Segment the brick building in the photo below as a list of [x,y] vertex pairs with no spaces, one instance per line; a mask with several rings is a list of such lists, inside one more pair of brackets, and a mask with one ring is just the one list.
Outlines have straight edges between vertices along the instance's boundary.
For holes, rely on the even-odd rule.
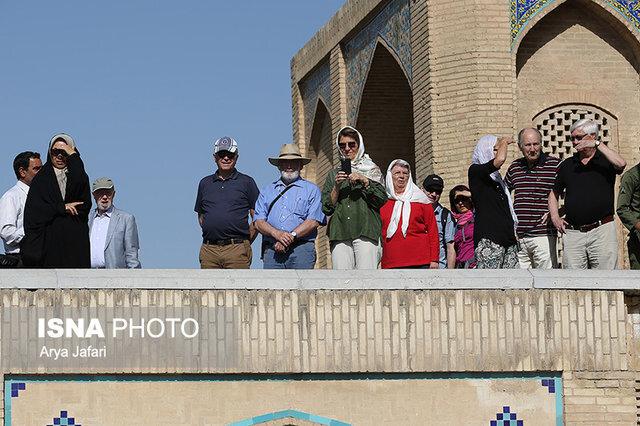
[[[514,135],[519,127],[535,125],[542,131],[545,150],[561,157],[572,154],[568,130],[572,121],[582,117],[592,117],[600,124],[602,140],[611,145],[632,165],[640,159],[639,147],[640,125],[635,121],[640,114],[639,68],[640,64],[640,8],[634,1],[616,0],[496,0],[477,1],[458,0],[348,0],[336,14],[292,59],[293,132],[295,140],[314,161],[306,171],[308,178],[322,184],[327,171],[337,163],[337,155],[333,138],[339,128],[345,124],[355,125],[363,134],[368,153],[384,171],[393,158],[403,158],[412,163],[417,182],[433,171],[445,178],[445,191],[457,184],[466,182],[466,172],[475,141],[483,134]],[[319,251],[320,267],[329,264],[328,243],[320,238]],[[622,252],[624,238],[621,228],[619,238]],[[513,159],[519,154],[514,147],[510,153]]]

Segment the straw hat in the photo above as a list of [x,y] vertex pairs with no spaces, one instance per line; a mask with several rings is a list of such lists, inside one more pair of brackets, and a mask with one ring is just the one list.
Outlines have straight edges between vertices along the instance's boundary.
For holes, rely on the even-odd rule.
[[301,164],[304,165],[308,164],[311,160],[311,159],[302,156],[296,144],[284,144],[281,148],[280,153],[278,157],[272,157],[268,158],[269,162],[274,166],[278,166],[280,160],[297,160],[301,161]]

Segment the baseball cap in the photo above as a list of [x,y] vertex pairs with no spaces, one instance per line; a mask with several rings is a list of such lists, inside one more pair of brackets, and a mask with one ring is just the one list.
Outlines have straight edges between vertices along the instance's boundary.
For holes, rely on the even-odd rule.
[[444,187],[444,183],[443,179],[439,176],[435,174],[430,174],[432,175],[427,176],[423,182],[423,188],[428,189],[440,190],[441,192]]
[[232,153],[236,153],[238,151],[238,147],[237,143],[232,137],[225,136],[216,140],[214,144],[214,154],[223,151],[228,151]]
[[114,184],[112,180],[109,178],[103,177],[95,180],[92,185],[92,192],[94,192],[101,189],[114,189]]

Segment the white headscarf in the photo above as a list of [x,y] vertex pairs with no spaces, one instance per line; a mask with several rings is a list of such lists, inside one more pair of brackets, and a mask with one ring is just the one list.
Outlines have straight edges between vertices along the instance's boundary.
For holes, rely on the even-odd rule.
[[[67,172],[67,168],[61,169],[54,168],[53,168],[61,193],[63,201],[66,195]],[[76,148],[75,142],[72,137],[64,133],[60,133],[53,136],[50,141],[49,146],[49,154],[52,148],[56,141],[60,139],[64,140],[66,144],[73,148]],[[47,156],[50,157],[50,154]]]
[[[494,159],[495,155],[493,150],[498,138],[494,135],[485,135],[479,139],[473,152],[472,157],[472,164],[484,164]],[[514,224],[514,228],[516,228],[518,223],[518,219],[514,209],[511,194],[498,170],[490,174],[490,177],[501,186],[506,195],[509,207]]]
[[[389,198],[395,200],[392,215],[386,233],[386,238],[391,238],[397,230],[401,217],[402,221],[401,229],[404,238],[406,236],[411,210],[411,202],[427,204],[432,203],[421,189],[413,182],[409,163],[401,159],[396,159],[391,162],[388,168],[386,176],[386,190]],[[392,175],[392,168],[397,165],[406,166],[409,170],[409,176],[407,185],[403,194],[396,194],[394,189]]]
[[380,169],[371,159],[368,154],[365,154],[365,146],[361,133],[351,126],[345,126],[337,132],[336,141],[336,146],[338,146],[338,152],[340,153],[339,145],[338,145],[340,138],[340,133],[345,129],[350,129],[356,132],[358,136],[359,147],[355,158],[351,160],[351,165],[352,169],[365,176],[371,180],[382,184],[382,174]]

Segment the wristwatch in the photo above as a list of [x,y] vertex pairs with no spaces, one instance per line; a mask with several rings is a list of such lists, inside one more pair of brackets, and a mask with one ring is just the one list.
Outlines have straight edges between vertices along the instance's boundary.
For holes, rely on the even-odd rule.
[[601,143],[601,141],[599,140],[595,140],[595,148],[597,148]]
[[291,231],[293,232],[290,232],[290,236],[291,234],[294,238],[295,239],[296,239],[298,235],[297,234],[295,231]]

